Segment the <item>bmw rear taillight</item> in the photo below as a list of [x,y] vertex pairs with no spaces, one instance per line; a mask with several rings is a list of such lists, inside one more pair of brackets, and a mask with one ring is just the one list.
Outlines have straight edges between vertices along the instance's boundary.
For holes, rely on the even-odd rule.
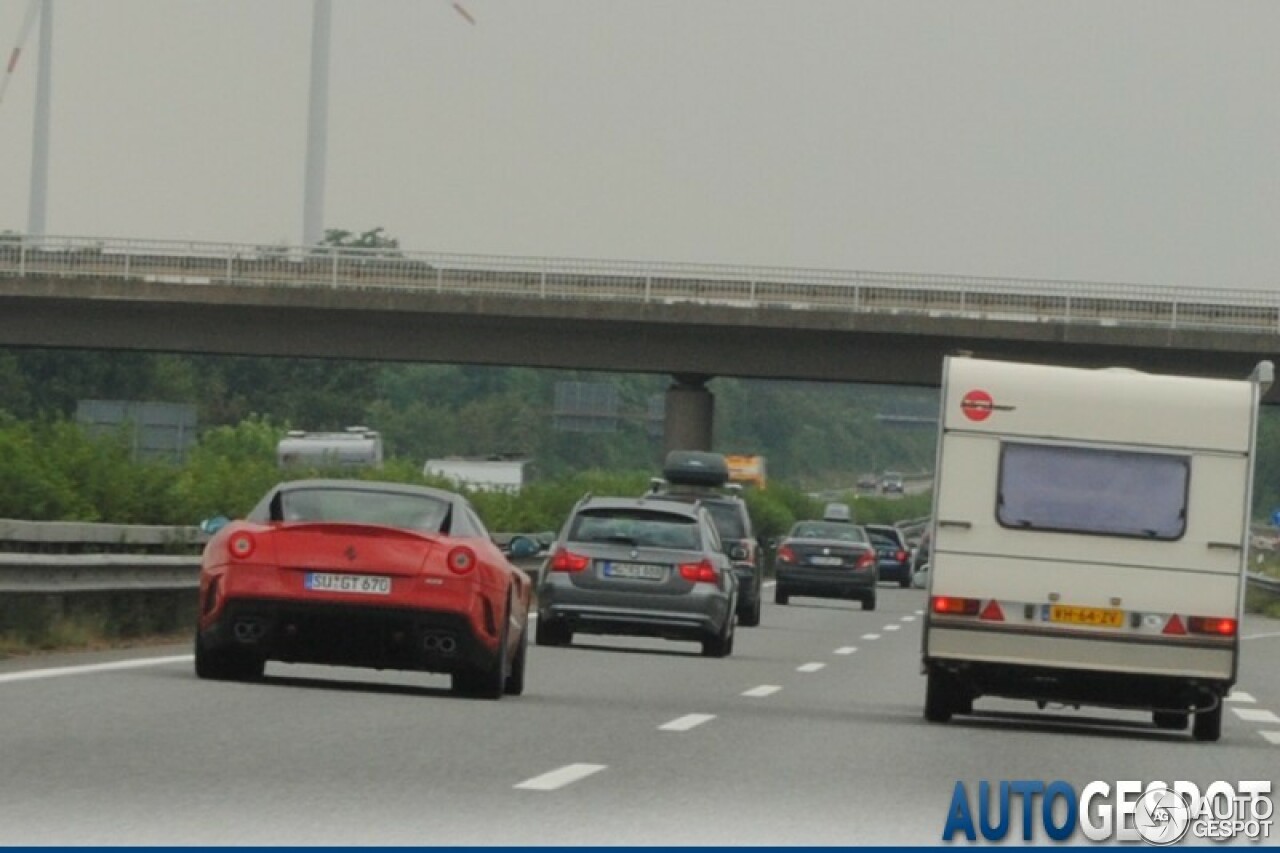
[[254,537],[249,532],[240,532],[232,535],[228,542],[228,549],[233,557],[243,560],[248,558],[255,552],[256,544]]
[[576,554],[566,549],[560,548],[552,556],[549,563],[550,570],[558,572],[577,572],[585,570],[590,563],[590,558],[583,555]]
[[1229,618],[1203,617],[1194,616],[1187,618],[1187,628],[1190,633],[1223,636],[1234,636],[1237,629],[1237,623],[1235,619]]
[[952,615],[973,616],[979,613],[981,601],[977,599],[940,596],[934,596],[931,601],[931,608],[934,613],[942,615]]
[[695,582],[718,583],[719,575],[714,565],[707,558],[695,563],[687,563],[679,564],[678,569],[681,577],[688,581]]
[[855,564],[857,569],[864,569],[874,566],[877,562],[877,556],[875,552],[865,552],[859,556]]
[[777,555],[778,561],[786,563],[793,563],[797,562],[795,552],[788,546],[784,545],[778,550]]
[[452,549],[447,556],[447,566],[453,573],[461,575],[470,572],[475,566],[477,561],[474,551],[466,546],[459,546]]

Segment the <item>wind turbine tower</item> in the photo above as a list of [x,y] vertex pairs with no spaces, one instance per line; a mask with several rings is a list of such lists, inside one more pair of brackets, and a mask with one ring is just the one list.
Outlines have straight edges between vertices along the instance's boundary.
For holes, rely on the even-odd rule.
[[52,68],[53,0],[30,0],[16,44],[11,54],[0,89],[1,101],[17,66],[24,45],[38,17],[40,28],[39,58],[37,72],[35,114],[30,182],[27,235],[41,238],[45,235],[50,133],[51,74]]
[[314,0],[313,15],[307,147],[306,153],[303,221],[303,246],[317,245],[323,237],[324,198],[326,165],[329,56],[332,0]]

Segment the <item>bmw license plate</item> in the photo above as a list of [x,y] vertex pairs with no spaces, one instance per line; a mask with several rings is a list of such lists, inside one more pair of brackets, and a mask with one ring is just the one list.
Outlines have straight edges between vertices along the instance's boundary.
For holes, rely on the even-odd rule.
[[341,574],[336,573],[308,572],[305,578],[305,586],[308,590],[378,595],[389,595],[391,591],[391,577],[385,576]]
[[844,560],[839,556],[827,556],[819,555],[810,557],[810,564],[820,566],[840,566]]
[[659,580],[663,578],[666,570],[665,566],[658,564],[614,562],[610,561],[604,563],[603,569],[605,577],[648,580]]

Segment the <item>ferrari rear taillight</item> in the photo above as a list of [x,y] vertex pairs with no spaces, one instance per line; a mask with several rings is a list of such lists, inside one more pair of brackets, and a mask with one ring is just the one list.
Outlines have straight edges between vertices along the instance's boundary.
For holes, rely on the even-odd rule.
[[585,570],[590,562],[590,558],[583,555],[576,554],[566,549],[560,548],[553,554],[549,562],[550,571],[574,573]]
[[256,545],[254,537],[249,532],[241,532],[233,534],[228,543],[228,548],[232,556],[241,560],[249,558],[254,552]]
[[777,551],[777,557],[778,561],[786,563],[796,563],[796,556],[793,550],[788,545],[784,545]]
[[698,562],[679,564],[678,569],[681,577],[688,581],[695,582],[718,583],[719,575],[714,565],[707,558]]
[[469,572],[476,566],[476,556],[473,550],[466,546],[459,546],[452,549],[448,554],[446,559],[448,567],[453,573],[461,575]]

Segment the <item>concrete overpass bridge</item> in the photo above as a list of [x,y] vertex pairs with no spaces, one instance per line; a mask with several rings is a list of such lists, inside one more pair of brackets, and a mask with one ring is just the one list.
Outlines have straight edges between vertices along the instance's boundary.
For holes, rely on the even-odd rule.
[[963,349],[982,356],[1093,366],[1124,366],[1161,372],[1244,377],[1262,357],[1280,361],[1280,292],[1179,288],[1084,282],[706,265],[82,238],[0,239],[0,345],[479,364],[665,373],[675,378],[667,400],[667,445],[701,448],[711,442],[712,399],[704,384],[714,376],[928,385],[939,385],[942,355]]

